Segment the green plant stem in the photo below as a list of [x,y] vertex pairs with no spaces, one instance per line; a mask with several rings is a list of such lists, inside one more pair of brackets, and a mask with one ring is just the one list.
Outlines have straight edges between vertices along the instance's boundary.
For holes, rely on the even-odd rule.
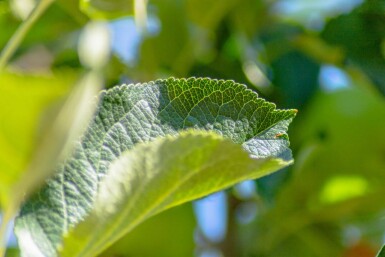
[[26,20],[23,21],[6,45],[1,53],[0,58],[0,71],[3,70],[6,65],[30,29],[38,19],[44,12],[55,0],[41,0],[35,7]]
[[1,221],[0,230],[0,257],[1,257],[5,256],[6,250],[6,245],[8,238],[8,229],[9,223],[14,215],[15,213],[15,209],[13,206],[9,206],[9,208],[7,208],[3,214],[2,223]]

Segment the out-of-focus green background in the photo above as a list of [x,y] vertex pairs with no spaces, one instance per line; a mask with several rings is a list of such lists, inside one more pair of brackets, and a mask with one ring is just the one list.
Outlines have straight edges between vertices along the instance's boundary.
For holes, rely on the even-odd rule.
[[[299,112],[289,131],[295,164],[289,168],[259,180],[246,183],[195,204],[183,205],[151,219],[105,252],[102,256],[172,257],[183,256],[216,257],[240,257],[244,256],[267,257],[326,257],[374,257],[385,237],[385,0],[205,0],[79,0],[56,0],[30,30],[0,76],[0,195],[2,207],[7,206],[9,185],[21,177],[55,111],[71,89],[77,86],[81,77],[93,71],[102,76],[98,78],[108,88],[117,84],[143,82],[159,78],[192,76],[234,80],[243,83],[281,108],[297,108]],[[30,0],[0,0],[0,49],[3,49],[21,22],[28,19],[28,15],[38,1]],[[9,255],[17,254],[17,244],[11,240]]]

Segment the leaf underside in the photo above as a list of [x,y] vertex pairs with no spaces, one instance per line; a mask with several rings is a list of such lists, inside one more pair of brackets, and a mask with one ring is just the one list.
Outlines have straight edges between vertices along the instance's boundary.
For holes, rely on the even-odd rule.
[[286,130],[295,114],[295,110],[276,110],[275,105],[262,99],[243,85],[230,81],[192,78],[188,79],[170,79],[140,84],[119,86],[100,94],[100,103],[94,119],[81,139],[77,142],[73,154],[57,167],[55,177],[49,180],[44,188],[25,203],[16,222],[15,230],[23,256],[57,256],[57,247],[62,242],[63,234],[86,217],[92,208],[98,189],[99,183],[108,171],[112,162],[139,143],[149,142],[168,135],[176,135],[187,129],[194,129],[212,131],[242,146],[252,158],[278,157],[288,161],[291,157]]
[[191,130],[180,133],[176,136],[167,136],[145,144],[140,144],[125,153],[111,165],[108,175],[100,184],[99,191],[91,214],[64,238],[64,245],[60,255],[64,257],[71,257],[80,256],[85,257],[97,255],[145,220],[154,215],[174,206],[196,199],[228,187],[243,180],[261,177],[286,166],[291,162],[277,158],[264,158],[256,159],[250,158],[248,154],[241,146],[230,141],[213,132]]

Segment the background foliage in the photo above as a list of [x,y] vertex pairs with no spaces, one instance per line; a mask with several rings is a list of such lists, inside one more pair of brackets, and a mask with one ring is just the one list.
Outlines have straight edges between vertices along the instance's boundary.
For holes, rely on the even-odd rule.
[[[0,78],[0,191],[13,190],[11,185],[22,175],[10,171],[20,169],[28,162],[48,123],[72,85],[85,74],[96,71],[107,88],[125,82],[140,82],[169,77],[208,76],[212,78],[232,79],[245,84],[267,99],[276,102],[278,107],[297,108],[299,113],[289,133],[296,162],[292,167],[255,182],[254,192],[246,196],[235,189],[226,192],[224,207],[208,212],[215,221],[226,211],[223,237],[214,240],[206,233],[195,205],[195,214],[190,205],[169,211],[143,224],[130,235],[110,248],[103,256],[314,256],[373,257],[383,241],[385,228],[382,203],[385,160],[385,77],[385,0],[351,1],[328,1],[240,0],[236,1],[196,0],[102,1],[66,1],[56,0],[29,31]],[[28,17],[28,7],[37,4],[32,0],[1,0],[0,5],[0,49],[3,49],[20,23]],[[98,28],[92,34],[103,35],[106,43],[102,46],[106,57],[94,60],[95,55],[87,56],[79,45],[85,42],[88,48],[97,48],[102,41],[96,37],[88,41],[83,37],[93,26]],[[11,200],[1,199],[2,209]],[[138,26],[133,25],[134,14]],[[142,9],[146,5],[147,15]]]

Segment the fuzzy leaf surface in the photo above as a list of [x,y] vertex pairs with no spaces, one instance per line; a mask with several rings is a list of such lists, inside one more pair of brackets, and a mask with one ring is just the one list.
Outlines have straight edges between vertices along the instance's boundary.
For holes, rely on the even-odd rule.
[[243,147],[252,158],[259,159],[275,157],[287,161],[292,160],[286,130],[296,112],[292,110],[277,110],[274,104],[265,101],[244,86],[231,81],[192,78],[188,79],[172,79],[174,78],[142,84],[119,86],[100,94],[100,104],[93,121],[83,136],[78,142],[72,155],[57,167],[55,177],[47,182],[46,186],[26,203],[16,221],[15,231],[18,237],[23,256],[57,256],[57,248],[62,242],[63,235],[88,215],[93,208],[100,181],[106,176],[112,163],[128,150],[132,149],[138,144],[153,141],[158,138],[177,135],[187,129],[212,131]]
[[149,143],[141,144],[128,151],[112,164],[108,175],[101,183],[92,214],[65,238],[64,251],[61,256],[95,256],[145,220],[154,215],[169,208],[204,196],[223,189],[247,179],[256,179],[286,166],[291,163],[278,158],[264,158],[256,159],[250,158],[247,152],[239,145],[212,132],[194,131],[187,131],[180,134],[176,137],[159,138]]

